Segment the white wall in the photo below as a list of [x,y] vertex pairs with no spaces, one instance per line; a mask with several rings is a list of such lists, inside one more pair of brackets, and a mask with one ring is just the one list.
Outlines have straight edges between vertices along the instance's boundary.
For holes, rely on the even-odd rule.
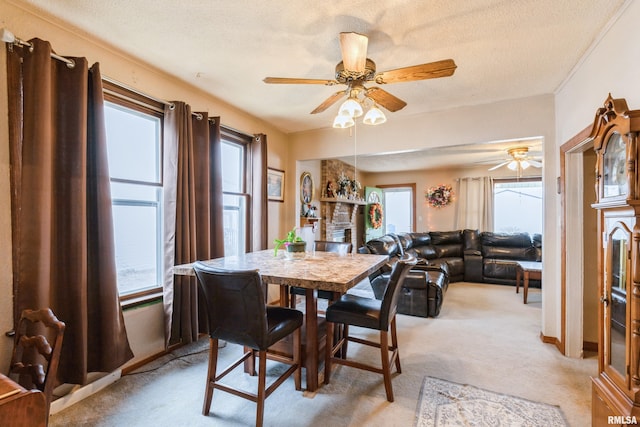
[[[630,109],[640,109],[640,90],[638,90],[638,68],[640,64],[640,39],[635,29],[640,18],[640,2],[630,0],[626,2],[620,12],[611,22],[556,93],[555,105],[557,128],[557,132],[554,163],[547,164],[555,169],[555,173],[559,174],[560,167],[558,157],[559,147],[577,134],[586,127],[591,126],[597,109],[601,107],[609,94],[616,98],[625,98]],[[577,309],[594,310],[593,295],[585,295],[581,292],[594,292],[592,283],[584,283],[584,289],[575,289],[582,284],[567,280],[567,292],[571,295],[583,295],[583,301],[578,305],[569,305],[571,301],[567,302],[567,351],[574,353],[581,348],[582,333],[587,341],[593,340],[594,334],[588,329],[593,327],[594,321],[587,315],[583,316]],[[568,246],[566,260],[579,258],[580,247],[572,250]],[[593,244],[593,234],[585,234],[585,245]],[[568,205],[569,212],[580,211]],[[584,321],[585,329],[583,332],[580,320]],[[561,213],[558,209],[554,213],[559,217]],[[579,198],[575,203],[583,203]]]
[[[509,100],[488,105],[471,106],[400,118],[391,117],[383,126],[357,126],[357,154],[371,154],[422,149],[430,147],[483,143],[492,141],[541,136],[547,140],[555,136],[553,124],[553,95],[545,95],[514,100]],[[292,149],[290,156],[292,160],[304,160],[354,155],[354,138],[351,133],[354,128],[342,129],[327,128],[291,134],[292,142]],[[330,117],[326,124],[330,126]]]
[[640,91],[638,87],[640,81],[638,71],[640,64],[640,37],[636,29],[640,13],[640,2],[628,0],[614,19],[574,71],[557,92],[555,104],[557,125],[557,143],[559,147],[593,122],[597,108],[602,107],[609,93],[615,98],[625,98],[630,109],[640,109]]

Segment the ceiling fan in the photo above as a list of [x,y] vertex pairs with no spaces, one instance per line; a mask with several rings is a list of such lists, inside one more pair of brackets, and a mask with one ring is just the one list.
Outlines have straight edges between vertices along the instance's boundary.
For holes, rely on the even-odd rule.
[[[372,105],[370,110],[371,114],[368,121],[369,112],[363,121],[368,124],[378,124],[385,121],[384,114],[377,108],[377,104],[392,112],[400,110],[406,106],[406,102],[378,87],[366,87],[365,84],[372,83],[380,85],[452,76],[457,66],[453,60],[449,59],[418,65],[410,66],[382,72],[376,72],[376,64],[367,57],[368,36],[352,32],[341,32],[340,37],[342,61],[337,64],[335,70],[335,79],[316,79],[298,78],[266,77],[263,81],[270,84],[318,84],[330,86],[340,84],[347,85],[346,89],[336,92],[314,109],[311,114],[321,113],[346,95],[347,100],[342,106],[337,121],[342,116],[343,125],[337,125],[334,121],[334,127],[348,127],[353,125],[352,117],[359,117],[363,112],[361,106],[368,102]],[[349,116],[351,124],[346,120],[344,116]]]
[[502,162],[497,165],[492,167],[487,170],[491,171],[495,170],[506,165],[510,169],[516,171],[520,171],[526,169],[530,166],[538,168],[542,167],[542,163],[534,159],[529,156],[529,147],[513,147],[515,148],[508,149],[507,153],[510,158],[507,160]]

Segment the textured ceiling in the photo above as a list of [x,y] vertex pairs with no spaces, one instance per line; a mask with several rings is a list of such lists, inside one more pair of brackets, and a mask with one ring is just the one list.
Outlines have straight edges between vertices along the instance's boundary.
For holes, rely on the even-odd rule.
[[556,90],[625,1],[621,0],[376,0],[359,1],[245,0],[134,0],[23,0],[72,25],[249,113],[266,120],[288,133],[330,126],[337,109],[337,104],[321,114],[308,114],[338,89],[317,85],[266,85],[262,80],[265,76],[333,79],[335,66],[340,60],[339,32],[355,31],[369,36],[368,56],[376,62],[378,71],[452,58],[458,67],[453,77],[386,85],[384,89],[408,103],[402,111],[386,114],[389,118],[550,93]]

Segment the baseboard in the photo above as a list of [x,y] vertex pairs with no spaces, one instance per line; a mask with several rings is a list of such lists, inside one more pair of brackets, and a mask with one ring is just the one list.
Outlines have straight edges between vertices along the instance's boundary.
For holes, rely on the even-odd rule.
[[114,383],[121,378],[121,372],[120,368],[84,386],[77,386],[63,396],[53,401],[50,407],[50,414],[54,414],[63,410]]
[[541,331],[540,336],[540,338],[543,343],[550,344],[554,345],[558,350],[560,353],[564,355],[564,347],[560,341],[557,337],[551,337],[543,335]]
[[[117,381],[123,376],[161,357],[182,346],[182,343],[172,344],[167,350],[152,355],[133,364],[121,368],[95,379],[90,378],[103,374],[101,373],[90,373],[89,383],[85,386],[64,384],[54,391],[55,396],[57,391],[62,396],[51,402],[50,415],[61,411],[101,390]],[[204,335],[200,333],[200,338]]]
[[178,344],[170,347],[166,350],[152,355],[144,359],[138,361],[129,365],[125,365],[122,369],[122,376],[126,375],[155,360],[167,354],[175,348],[182,346],[182,344]]
[[583,351],[598,352],[598,343],[596,342],[592,342],[584,341],[583,344]]

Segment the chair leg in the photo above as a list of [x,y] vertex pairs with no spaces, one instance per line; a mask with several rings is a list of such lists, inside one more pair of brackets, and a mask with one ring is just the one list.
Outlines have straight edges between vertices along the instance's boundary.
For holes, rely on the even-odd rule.
[[347,354],[349,331],[349,325],[347,324],[343,324],[341,335],[341,338],[344,338],[344,341],[340,351],[340,357],[343,359],[347,359]]
[[209,415],[212,398],[214,387],[213,387],[215,380],[216,376],[216,372],[218,351],[218,339],[210,338],[209,355],[209,360],[204,402],[202,411],[203,415]]
[[302,390],[301,381],[302,364],[301,361],[301,328],[298,328],[293,334],[293,360],[297,367],[294,373],[294,381],[296,390]]
[[391,324],[391,332],[392,346],[396,354],[395,362],[396,370],[399,374],[400,373],[402,372],[401,368],[399,350],[397,337],[396,322],[396,318],[395,315],[392,319]]
[[394,399],[391,381],[389,358],[388,333],[387,331],[380,331],[380,345],[381,355],[382,369],[384,378],[384,382],[387,399],[389,402],[393,402]]
[[328,385],[330,381],[331,365],[331,361],[333,350],[334,323],[326,321],[326,337],[325,352],[324,383]]
[[255,365],[256,359],[255,350],[254,350],[247,346],[243,347],[245,353],[247,352],[251,352],[251,355],[245,360],[244,365],[244,369],[245,373],[247,373],[251,376],[255,376],[257,375],[256,368],[256,363]]
[[266,350],[262,350],[264,351],[259,351],[258,386],[257,398],[256,427],[260,427],[263,425],[264,405],[265,401],[266,377]]

